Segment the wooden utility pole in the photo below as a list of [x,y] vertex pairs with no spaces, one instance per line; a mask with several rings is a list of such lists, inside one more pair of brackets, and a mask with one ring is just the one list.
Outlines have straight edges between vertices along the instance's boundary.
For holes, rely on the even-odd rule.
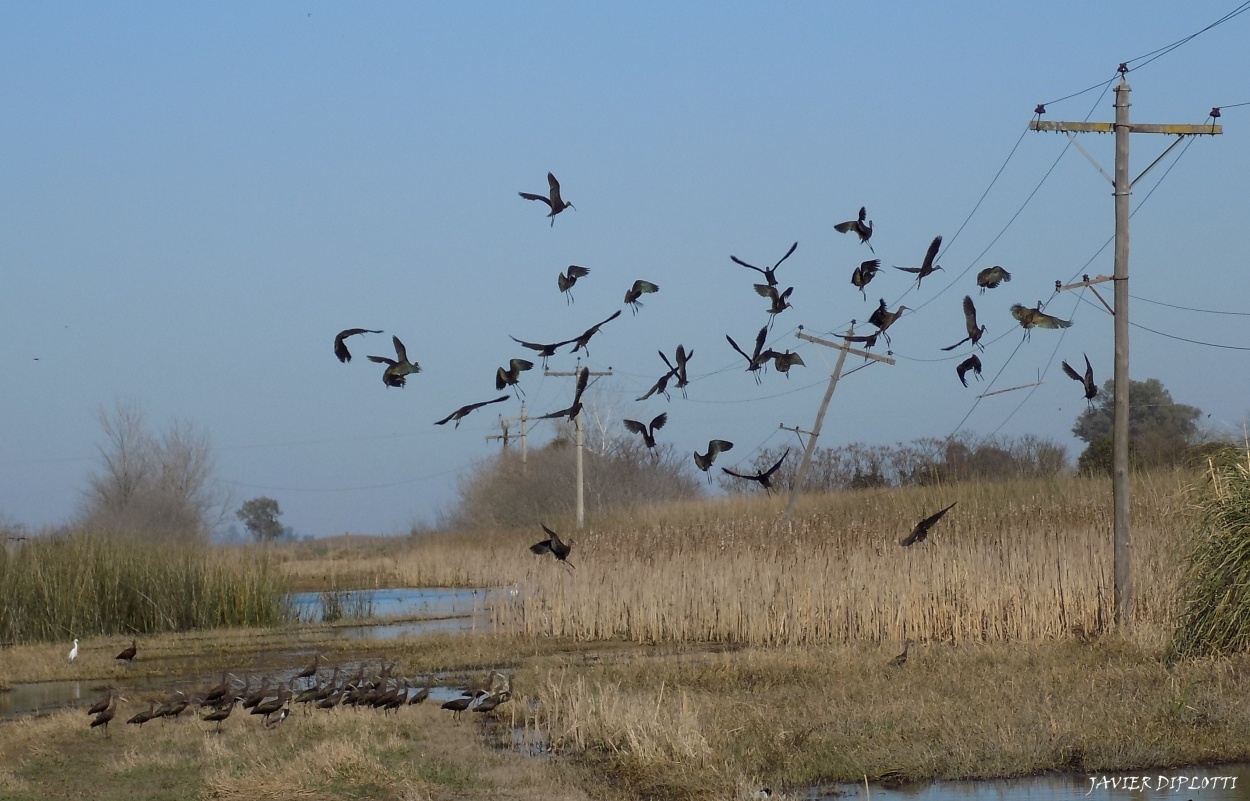
[[[798,494],[810,465],[826,412],[841,374],[847,353],[853,353],[866,358],[893,365],[895,360],[886,356],[881,356],[850,347],[846,342],[838,343],[808,335],[802,331],[801,326],[795,337],[817,344],[833,348],[840,351],[826,391],[808,439],[800,465],[791,489],[784,515],[784,520],[788,529],[792,524],[792,517]],[[852,327],[848,332],[847,337],[853,335],[853,322]]]
[[[1129,68],[1121,63],[1119,83],[1115,89],[1115,123],[1031,121],[1030,130],[1064,132],[1081,152],[1113,186],[1115,222],[1113,318],[1114,326],[1113,485],[1114,585],[1114,623],[1125,628],[1131,621],[1133,597],[1132,590],[1129,485],[1129,303],[1128,276],[1130,197],[1132,186],[1154,167],[1187,135],[1214,135],[1222,133],[1222,125],[1132,124],[1129,117],[1129,98],[1131,90],[1124,77]],[[1130,180],[1129,163],[1130,133],[1150,133],[1174,135],[1177,139],[1136,178]],[[1114,177],[1109,176],[1071,134],[1080,132],[1115,133]],[[1096,283],[1087,280],[1065,289]]]
[[506,449],[512,438],[510,428],[513,422],[519,422],[521,432],[517,436],[521,444],[521,459],[523,466],[527,459],[527,414],[525,402],[522,401],[519,418],[506,418],[501,415],[499,419],[502,434],[488,435],[484,438],[488,441],[498,440],[502,441],[502,446]]
[[[584,523],[584,469],[583,465],[584,433],[583,410],[579,409],[575,419],[576,469],[576,528],[581,529]],[[564,372],[544,370],[544,376],[561,377],[577,376],[580,371]],[[609,376],[613,375],[611,368],[606,371],[590,371],[587,367],[589,377]]]

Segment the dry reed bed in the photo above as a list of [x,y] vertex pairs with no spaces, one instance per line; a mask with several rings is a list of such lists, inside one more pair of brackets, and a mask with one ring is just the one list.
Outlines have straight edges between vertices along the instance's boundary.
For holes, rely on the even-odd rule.
[[[1105,481],[1073,478],[1049,481],[962,485],[807,498],[792,533],[777,522],[784,499],[724,502],[648,511],[636,517],[587,530],[573,548],[574,571],[564,570],[549,561],[487,552],[477,557],[497,570],[483,579],[519,585],[519,594],[495,609],[499,624],[524,634],[590,639],[627,638],[636,641],[716,641],[760,645],[806,645],[864,640],[1035,641],[1065,636],[1075,626],[1097,632],[1110,620],[1113,590],[1109,485]],[[1183,497],[1190,475],[1172,474],[1137,481],[1133,507],[1135,622],[1147,625],[1164,625],[1172,616],[1180,555],[1189,523]],[[953,501],[959,502],[924,543],[905,549],[897,544],[916,521]]]

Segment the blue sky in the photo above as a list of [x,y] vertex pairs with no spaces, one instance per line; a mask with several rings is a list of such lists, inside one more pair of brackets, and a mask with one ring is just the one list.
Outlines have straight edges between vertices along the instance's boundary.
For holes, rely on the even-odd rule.
[[[1068,430],[1085,401],[1057,365],[1089,355],[1100,382],[1111,374],[1112,318],[1067,292],[1046,309],[1075,323],[1065,336],[1042,330],[1023,346],[1008,306],[1050,299],[1054,280],[1111,271],[1111,247],[1082,268],[1114,231],[1110,186],[1059,134],[1023,133],[1035,106],[1111,78],[1117,64],[1178,40],[1233,10],[1232,2],[783,4],[389,3],[0,4],[0,321],[0,517],[36,527],[72,520],[101,440],[97,411],[122,399],[140,404],[154,428],[185,419],[208,435],[235,503],[263,494],[279,499],[286,523],[304,534],[398,533],[446,508],[465,469],[499,450],[484,439],[518,402],[487,408],[452,429],[431,424],[460,405],[495,397],[494,368],[526,353],[507,339],[566,340],[611,314],[636,277],[662,286],[635,318],[627,311],[591,342],[589,367],[615,371],[588,394],[610,420],[670,413],[662,438],[689,452],[717,436],[738,442],[730,466],[788,438],[778,424],[810,426],[836,354],[800,347],[808,366],[754,383],[724,339],[749,342],[767,317],[752,274],[728,258],[771,264],[797,239],[799,248],[777,273],[795,305],[775,320],[775,347],[796,347],[795,326],[822,333],[868,317],[879,298],[924,307],[891,329],[898,365],[865,368],[839,384],[821,443],[889,443],[954,432],[981,391],[1045,379],[1040,389],[983,399],[960,430],[1052,436],[1079,451]],[[1177,163],[1132,221],[1132,322],[1189,339],[1250,348],[1248,317],[1187,311],[1158,304],[1245,313],[1250,281],[1245,262],[1250,106],[1224,112],[1225,135],[1182,145],[1134,189],[1134,205]],[[1246,14],[1129,73],[1135,121],[1202,123],[1211,107],[1250,101]],[[1248,351],[1212,348],[1133,329],[1133,378],[1159,377],[1178,400],[1202,407],[1209,428],[1234,431],[1247,416]],[[932,236],[945,235],[944,269],[904,298],[910,277],[886,267],[861,299],[848,277],[869,250],[831,228],[865,204],[876,226],[873,244],[884,265],[918,265]],[[971,291],[987,328],[986,383],[964,390],[943,347],[964,335],[960,299]],[[695,350],[689,399],[632,401],[654,381],[679,342]],[[365,354],[391,355],[395,333],[425,369],[404,390],[386,389]],[[573,382],[530,372],[523,381],[531,415],[567,406]],[[1047,119],[1112,119],[1112,93],[1097,90],[1048,106]],[[517,191],[543,192],[550,169],[576,207],[548,226],[544,206],[519,199]],[[334,333],[353,326],[387,331],[348,341],[356,360],[342,366],[330,352]],[[1167,146],[1164,136],[1134,136],[1134,175]],[[1003,264],[1016,279],[980,297],[976,269]],[[555,277],[571,263],[591,268],[567,305]],[[1087,135],[1081,142],[1110,170],[1112,138]],[[979,210],[951,241],[1019,139],[1020,144]],[[561,352],[550,368],[571,371],[575,358]]]

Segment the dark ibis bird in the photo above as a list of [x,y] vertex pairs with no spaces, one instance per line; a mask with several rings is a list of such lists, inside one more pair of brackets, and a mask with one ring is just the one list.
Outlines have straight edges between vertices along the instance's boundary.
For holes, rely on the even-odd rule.
[[129,662],[133,661],[137,653],[137,643],[133,638],[131,645],[116,655],[115,659]]
[[419,690],[408,699],[408,705],[421,705],[429,698],[430,688],[427,686]]
[[272,729],[280,725],[286,720],[290,713],[290,702],[289,698],[285,705],[276,713],[276,717],[270,719],[266,719],[264,723],[265,728]]
[[1084,390],[1084,396],[1091,407],[1093,404],[1093,399],[1098,395],[1098,388],[1095,382],[1093,369],[1086,354],[1085,359],[1086,369],[1083,375],[1074,370],[1066,361],[1061,362],[1062,369],[1068,377],[1083,384]]
[[567,408],[541,416],[536,419],[555,419],[561,417],[567,417],[571,422],[575,419],[582,408],[582,397],[588,383],[589,375],[589,368],[577,368],[577,376],[573,401],[571,405]]
[[538,194],[522,192],[517,193],[526,200],[541,201],[547,204],[551,210],[547,216],[551,219],[551,225],[554,226],[554,217],[565,209],[570,208],[576,209],[572,204],[562,199],[559,181],[548,171],[547,177],[549,185],[549,197]]
[[708,474],[708,481],[711,482],[711,476],[709,471],[718,454],[729,451],[734,447],[734,443],[730,441],[719,439],[714,439],[709,441],[706,454],[701,454],[694,451],[694,461],[698,469]]
[[929,531],[957,502],[956,502],[917,523],[909,535],[899,543],[904,547],[908,547],[917,542],[922,542],[927,538]]
[[566,303],[570,303],[574,301],[571,291],[578,279],[589,275],[590,269],[576,265],[569,265],[567,272],[558,274],[558,285],[561,292],[565,294],[566,298]]
[[115,693],[110,691],[105,697],[95,702],[87,709],[86,714],[90,716],[96,715],[102,712],[111,705],[115,697]]
[[970,297],[966,295],[963,300],[963,307],[967,336],[951,346],[942,348],[943,351],[951,351],[966,342],[970,342],[973,346],[979,346],[984,350],[984,346],[980,346],[980,340],[987,330],[984,325],[978,326],[976,309]]
[[875,253],[870,241],[873,231],[873,225],[872,221],[866,221],[867,212],[865,207],[861,207],[858,213],[857,219],[835,224],[833,229],[840,233],[847,233],[852,232],[856,233],[860,240],[861,244],[868,244],[871,251]]
[[524,394],[519,387],[520,373],[533,369],[534,363],[524,359],[514,358],[509,361],[509,368],[499,367],[496,374],[496,390],[502,390],[508,386],[513,386],[519,393]]
[[805,363],[799,354],[788,350],[788,349],[783,352],[778,352],[769,348],[762,354],[762,358],[771,359],[775,370],[787,376],[791,367],[796,366],[805,366]]
[[970,370],[973,371],[976,378],[980,379],[982,375],[982,365],[981,361],[977,355],[973,354],[962,362],[956,367],[957,375],[963,386],[967,387],[966,375]]
[[566,560],[571,550],[571,542],[567,543],[561,540],[558,535],[544,524],[540,524],[543,530],[549,537],[530,546],[531,552],[537,555],[551,553],[557,561],[561,562],[571,568],[575,566]]
[[885,299],[880,299],[879,307],[870,315],[868,322],[878,328],[877,335],[885,336],[884,337],[888,346],[890,343],[890,338],[886,331],[892,325],[901,317],[904,311],[910,310],[910,308],[902,305],[895,311],[891,312],[887,309]]
[[258,690],[247,695],[241,699],[241,707],[246,710],[253,709],[267,697],[270,684],[270,680],[267,676],[260,686]]
[[624,426],[628,431],[642,435],[645,446],[649,449],[654,449],[656,445],[655,436],[655,431],[663,428],[667,421],[667,413],[661,413],[652,419],[648,425],[640,421],[629,419],[622,420]]
[[757,335],[753,352],[749,355],[727,334],[726,338],[733,348],[748,361],[747,371],[754,374],[756,383],[761,382],[760,371],[768,359],[764,354],[764,345],[769,327],[765,326],[760,329]]
[[155,716],[167,719],[172,718],[176,719],[190,704],[190,699],[181,691],[176,691],[174,695],[169,697],[165,702],[157,706],[155,710]]
[[512,397],[506,394],[491,400],[464,405],[453,412],[441,420],[435,422],[435,425],[443,425],[448,422],[454,420],[457,429],[461,419],[474,411],[487,405],[503,402],[508,400]]
[[359,335],[366,333],[382,333],[384,331],[359,328],[352,328],[341,331],[337,334],[334,340],[334,353],[341,363],[351,362],[352,356],[344,341],[347,337]]
[[136,714],[126,721],[128,725],[133,724],[137,725],[141,728],[143,724],[159,716],[155,713],[155,702],[150,701],[148,709],[140,712]]
[[536,351],[538,356],[542,358],[544,368],[546,368],[548,357],[555,355],[557,349],[575,341],[571,339],[550,344],[540,344],[523,341],[511,336],[509,337],[525,348]]
[[511,699],[511,693],[507,691],[497,693],[489,694],[479,700],[479,702],[473,707],[473,711],[484,714],[492,712],[500,705]]
[[866,349],[870,349],[875,346],[880,332],[867,335],[842,335],[844,341],[864,344]]
[[923,278],[938,270],[942,270],[941,266],[934,264],[936,257],[941,245],[942,237],[939,235],[933,239],[928,249],[925,257],[920,267],[895,267],[895,269],[915,274],[917,276],[916,280],[917,288],[919,288]]
[[[315,679],[319,670],[319,666],[320,654],[315,652],[313,661],[307,666],[294,675],[293,679]],[[311,680],[309,683],[311,686]]]
[[625,293],[624,300],[625,304],[630,305],[635,314],[643,305],[640,301],[642,294],[649,294],[658,292],[660,288],[657,284],[640,279],[634,281],[630,289]]
[[863,262],[852,272],[851,282],[855,287],[860,289],[862,294],[866,300],[865,286],[870,283],[880,269],[880,259],[875,259]]
[[210,705],[222,699],[231,686],[229,679],[234,678],[233,674],[223,671],[221,682],[217,685],[209,690],[203,697],[201,703],[202,706]]
[[1011,281],[1011,273],[1000,266],[996,265],[991,267],[985,268],[978,272],[976,280],[982,294],[988,289],[996,288],[1002,283]]
[[895,667],[900,667],[906,663],[908,659],[909,648],[912,643],[913,645],[913,640],[907,639],[904,644],[904,648],[902,652],[896,656],[891,661],[891,665]]
[[731,260],[740,265],[759,272],[764,275],[767,286],[777,286],[778,283],[775,274],[775,270],[794,252],[797,247],[797,242],[795,242],[781,259],[778,260],[771,268],[763,269],[750,264],[742,260],[735,256],[731,255]]
[[366,356],[370,361],[387,365],[383,375],[383,383],[388,387],[404,388],[407,375],[421,373],[421,366],[416,361],[409,361],[404,344],[396,336],[392,336],[393,342],[396,353],[397,359],[370,355]]
[[126,699],[111,694],[104,709],[100,710],[95,716],[89,724],[89,728],[103,727],[104,736],[109,736],[108,731],[108,725],[115,716],[117,707],[115,702]]
[[276,713],[289,703],[292,696],[293,695],[285,684],[281,685],[276,698],[271,699],[267,699],[258,704],[251,709],[250,714],[255,715],[263,715],[266,722],[272,715]]
[[765,490],[767,494],[771,495],[772,477],[780,467],[787,457],[790,449],[788,447],[785,452],[772,466],[765,470],[754,474],[745,474],[739,473],[728,468],[722,468],[723,472],[738,478],[758,482]]
[[771,327],[774,316],[793,306],[789,302],[789,298],[793,291],[794,287],[790,287],[783,291],[778,292],[778,287],[766,284],[755,284],[753,289],[762,297],[766,298],[770,301],[769,314],[769,323]]
[[667,401],[669,397],[667,390],[668,382],[677,375],[676,370],[670,367],[669,371],[660,377],[650,388],[645,394],[635,399],[639,401],[645,400],[657,393],[663,394]]
[[1026,331],[1026,338],[1030,335],[1033,328],[1058,329],[1065,329],[1071,326],[1071,321],[1061,319],[1041,312],[1041,304],[1040,300],[1035,308],[1029,308],[1019,304],[1013,304],[1010,309],[1012,315]]
[[620,316],[621,312],[619,309],[604,320],[588,329],[579,336],[573,340],[574,346],[569,353],[575,353],[583,349],[589,357],[588,344],[591,338],[600,331],[601,326],[615,319]]
[[687,370],[687,366],[688,362],[693,355],[693,349],[689,353],[685,350],[683,345],[679,344],[675,353],[674,363],[669,361],[668,357],[661,351],[659,352],[661,357],[676,377],[678,382],[675,387],[682,390],[683,397],[687,397],[686,388],[689,382]]
[[480,690],[475,694],[467,695],[459,698],[453,699],[442,704],[440,708],[452,711],[453,715],[453,720],[459,722],[464,711],[470,707],[481,695],[485,694],[485,690]]
[[203,721],[217,724],[216,732],[220,733],[221,729],[221,725],[230,715],[238,698],[232,694],[228,694],[213,710],[202,716]]

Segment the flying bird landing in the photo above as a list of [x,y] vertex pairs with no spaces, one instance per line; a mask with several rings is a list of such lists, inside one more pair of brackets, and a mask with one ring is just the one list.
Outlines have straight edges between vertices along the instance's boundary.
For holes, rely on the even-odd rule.
[[790,452],[788,447],[779,460],[766,470],[750,475],[738,473],[728,468],[722,468],[722,471],[727,474],[738,478],[758,482],[765,490],[767,495],[771,495],[772,477],[774,473],[778,470]]
[[575,392],[572,404],[567,408],[544,415],[535,419],[553,419],[565,417],[572,422],[582,410],[582,397],[588,383],[590,369],[583,367],[577,369]]
[[764,356],[764,343],[767,336],[768,327],[764,326],[760,330],[756,338],[753,354],[749,355],[727,334],[726,338],[733,348],[748,361],[747,371],[753,373],[757,384],[761,382],[760,371],[769,357]]
[[768,312],[769,316],[769,327],[773,326],[774,316],[793,306],[789,302],[789,298],[793,291],[794,287],[789,287],[783,292],[778,292],[778,287],[765,284],[755,284],[753,289],[762,297],[769,299],[770,305]]
[[734,447],[734,443],[726,440],[715,439],[708,442],[707,454],[694,453],[694,460],[697,467],[701,470],[708,474],[708,481],[711,482],[711,476],[708,471],[714,462],[718,454],[729,451]]
[[654,293],[659,291],[659,286],[653,283],[640,279],[633,282],[632,286],[625,294],[624,300],[625,304],[630,305],[635,315],[643,305],[639,299],[644,294]]
[[996,265],[991,267],[983,269],[978,272],[976,280],[982,294],[988,289],[996,288],[1002,283],[1011,281],[1011,273],[1000,266]]
[[876,259],[862,262],[853,272],[851,282],[855,287],[860,289],[865,301],[866,295],[864,288],[875,276],[880,269],[880,259]]
[[509,368],[499,367],[496,374],[496,390],[502,390],[508,386],[512,386],[521,395],[525,394],[519,387],[520,373],[533,369],[534,363],[524,359],[514,358],[509,361]]
[[977,379],[981,379],[982,371],[982,365],[981,361],[977,355],[974,354],[956,366],[957,375],[963,386],[967,387],[966,374],[969,370],[973,371]]
[[1084,396],[1089,406],[1093,407],[1093,399],[1098,395],[1098,388],[1095,382],[1093,370],[1087,356],[1085,356],[1086,369],[1084,375],[1078,374],[1065,360],[1061,364],[1062,368],[1066,375],[1072,379],[1082,383],[1084,388]]
[[460,420],[477,409],[492,404],[509,400],[511,396],[504,395],[492,400],[470,404],[461,407],[444,418],[435,422],[435,425],[443,425],[450,421],[455,421],[455,428],[458,428]]
[[352,328],[341,331],[337,334],[334,340],[334,353],[341,363],[346,363],[351,361],[352,356],[344,341],[348,337],[368,333],[384,333],[380,330],[375,330],[359,328]]
[[775,274],[775,270],[794,252],[797,247],[797,242],[795,242],[781,259],[778,260],[771,268],[763,269],[747,263],[735,256],[731,255],[731,260],[740,265],[759,272],[764,275],[768,286],[777,286],[778,283]]
[[1031,309],[1019,304],[1013,304],[1010,309],[1011,313],[1025,331],[1025,337],[1029,338],[1034,327],[1050,329],[1064,329],[1071,326],[1071,321],[1058,318],[1041,312],[1041,304],[1040,300],[1035,308]]
[[549,537],[529,547],[531,552],[537,555],[551,553],[557,561],[562,562],[570,568],[576,567],[566,560],[571,550],[571,543],[566,543],[561,540],[558,535],[544,524],[540,524],[543,530]]
[[547,175],[548,180],[550,197],[532,193],[518,192],[520,196],[526,200],[541,201],[547,204],[551,210],[547,216],[551,219],[551,225],[554,226],[554,217],[566,208],[575,208],[572,204],[563,200],[561,196],[560,184],[550,171]]
[[911,308],[901,305],[894,313],[887,310],[885,299],[880,299],[879,306],[869,317],[868,322],[879,329],[873,336],[882,335],[885,339],[887,346],[891,344],[890,336],[885,331],[901,317],[903,312]]
[[589,358],[588,344],[591,338],[600,330],[601,326],[615,319],[620,316],[621,312],[619,309],[604,320],[588,329],[575,339],[570,341],[576,344],[569,353],[575,353],[580,350],[584,350]]
[[941,266],[934,264],[936,257],[941,245],[942,237],[939,235],[932,240],[925,257],[920,267],[894,267],[896,269],[916,274],[916,283],[918,289],[923,278],[938,270],[942,270]]
[[975,306],[970,297],[966,295],[963,300],[963,307],[967,336],[951,346],[942,348],[943,351],[950,351],[967,342],[984,350],[984,346],[980,346],[980,340],[986,332],[985,325],[978,326]]
[[689,382],[687,370],[688,361],[693,357],[693,350],[687,352],[683,345],[679,344],[675,353],[675,365],[670,361],[663,351],[659,351],[659,354],[674,376],[676,376],[678,381],[676,387],[682,390],[683,398],[687,397],[686,388]]
[[667,421],[667,413],[662,413],[652,419],[649,425],[643,423],[639,421],[628,419],[623,420],[623,424],[628,431],[641,435],[644,441],[644,445],[649,449],[656,448],[655,431],[663,428]]
[[927,538],[929,530],[957,503],[957,501],[944,509],[928,517],[916,524],[909,536],[899,543],[904,547],[908,547],[917,542],[922,542]]
[[873,231],[873,225],[872,221],[865,222],[867,214],[866,207],[861,207],[858,213],[857,219],[836,224],[834,226],[835,231],[842,233],[848,233],[852,231],[858,235],[861,244],[868,244],[871,250],[875,255],[875,250],[872,246],[870,241]]
[[[542,358],[544,370],[547,366],[547,361],[548,357],[555,355],[557,349],[571,343],[577,341],[572,339],[550,344],[542,344],[523,341],[511,336],[509,337],[525,348],[536,351],[538,356]],[[497,387],[497,389],[502,389],[502,387]]]
[[393,336],[393,343],[398,360],[370,355],[366,357],[371,361],[388,365],[383,374],[383,383],[388,387],[404,388],[407,376],[421,372],[421,367],[417,362],[408,360],[404,344],[399,340],[397,336]]
[[571,291],[578,278],[587,277],[591,271],[587,268],[576,265],[570,265],[567,270],[567,274],[561,272],[558,276],[558,285],[561,292],[565,294],[566,298],[566,304],[573,302],[573,297]]

